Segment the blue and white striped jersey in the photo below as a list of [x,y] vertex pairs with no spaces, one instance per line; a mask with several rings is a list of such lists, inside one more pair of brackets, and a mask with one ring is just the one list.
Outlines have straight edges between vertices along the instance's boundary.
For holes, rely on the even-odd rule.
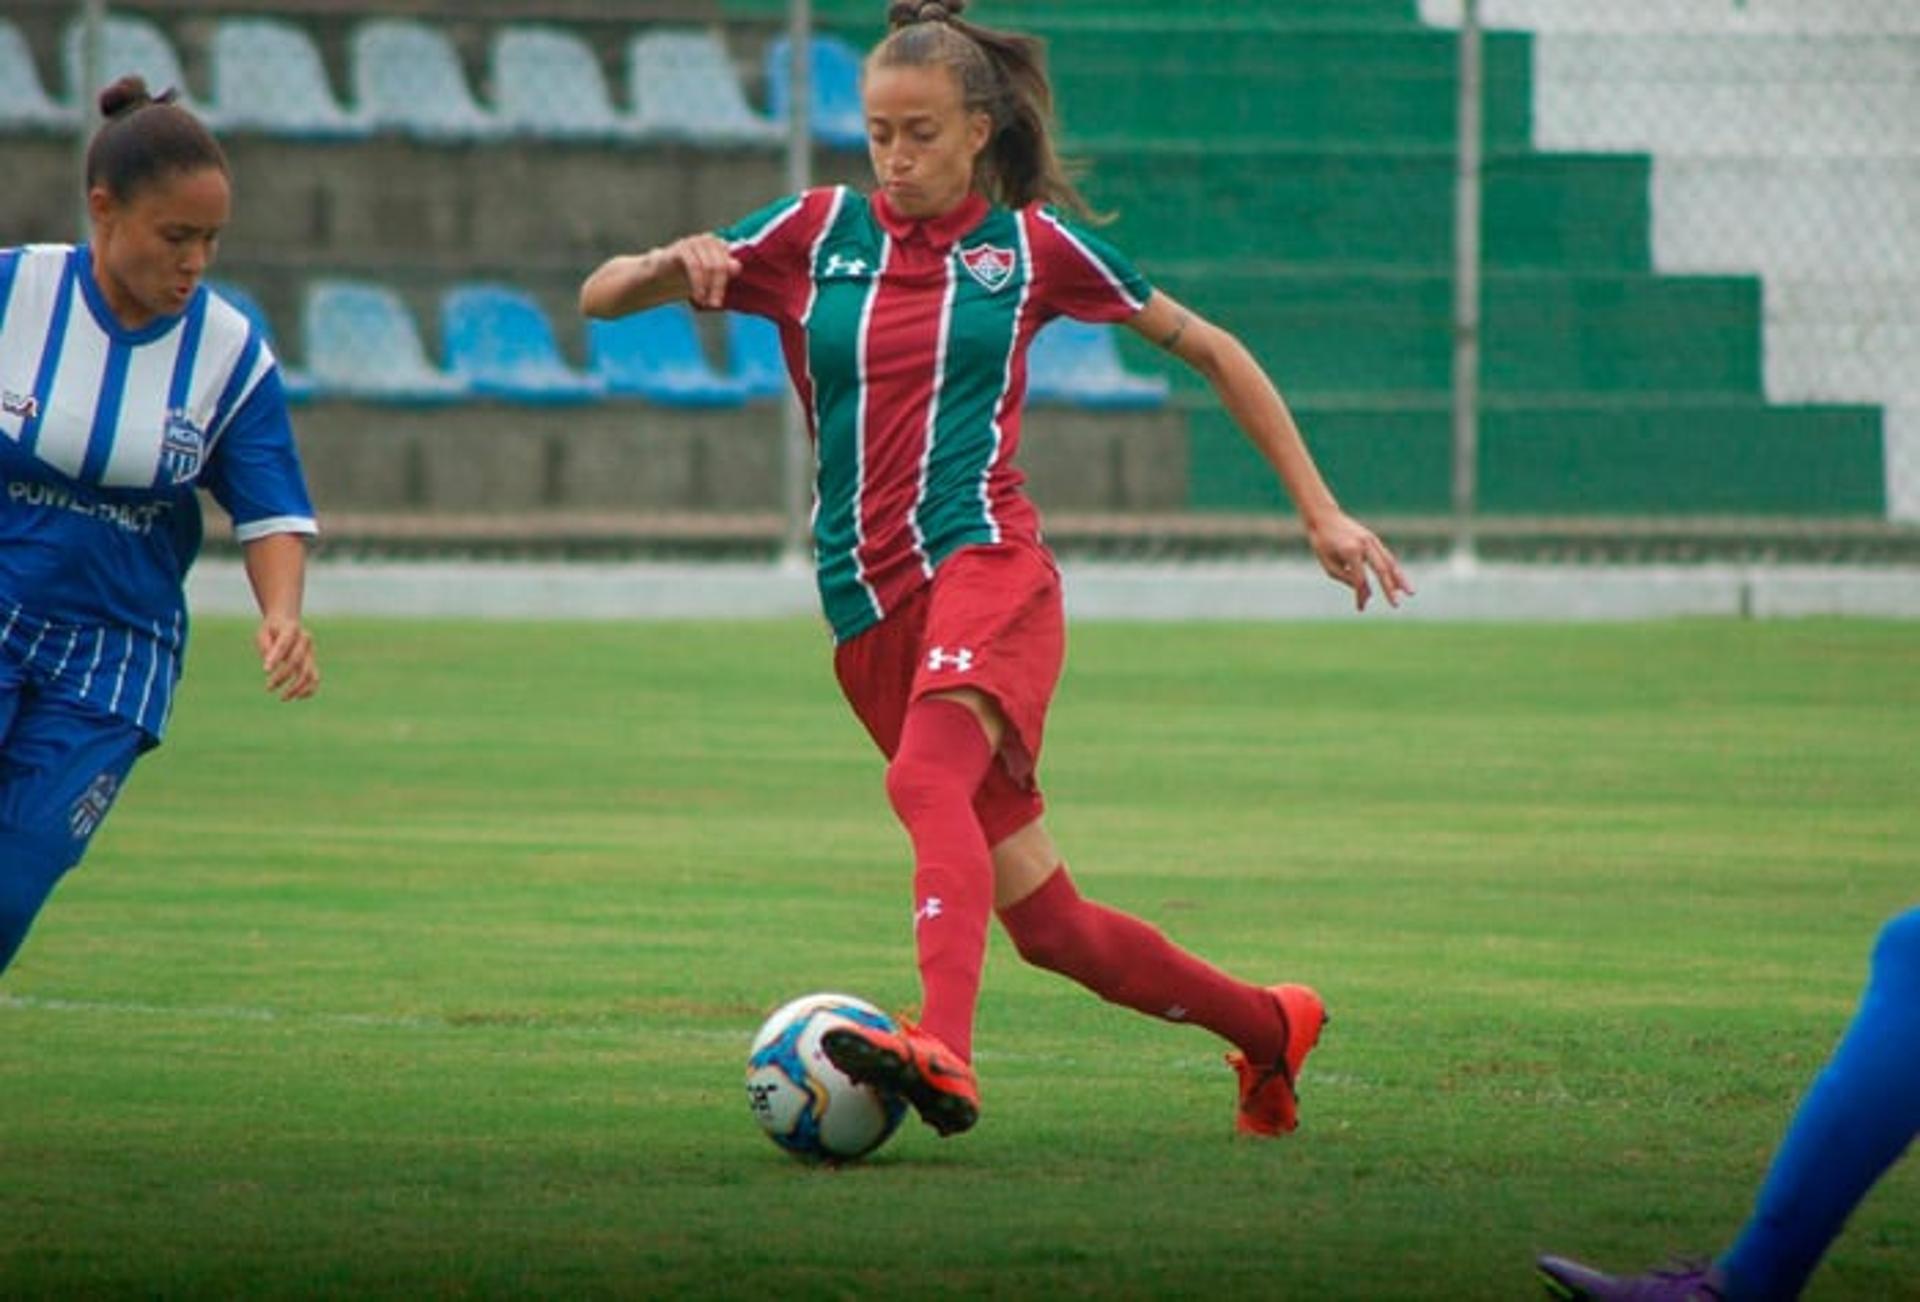
[[317,533],[273,354],[244,314],[202,286],[182,312],[129,331],[111,313],[96,283],[87,246],[32,245],[0,250],[0,605],[0,663],[19,667],[38,690],[128,719],[157,740],[164,730],[187,634],[183,582],[203,536],[197,488],[207,489],[232,518],[241,542],[277,533]]

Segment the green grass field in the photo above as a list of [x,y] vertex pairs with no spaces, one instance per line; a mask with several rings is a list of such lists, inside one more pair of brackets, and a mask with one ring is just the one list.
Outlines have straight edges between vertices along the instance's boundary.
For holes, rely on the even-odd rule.
[[[822,637],[811,624],[506,625],[325,621],[323,697],[289,708],[260,694],[243,623],[204,622],[169,744],[143,764],[85,866],[61,888],[0,991],[0,1296],[380,1296],[1529,1298],[1539,1249],[1630,1267],[1720,1246],[1741,1222],[1789,1114],[1852,1011],[1879,923],[1920,898],[1920,625],[1693,622],[1571,628],[1428,625],[1370,618],[1345,625],[1077,627],[1044,766],[1055,832],[1087,893],[1149,916],[1177,939],[1250,979],[1313,981],[1336,1016],[1303,1084],[1303,1130],[1270,1144],[1231,1135],[1232,1078],[1205,1032],[1138,1019],[1022,964],[996,934],[979,1018],[984,1123],[946,1142],[911,1122],[874,1160],[838,1172],[802,1168],[757,1134],[740,1088],[746,1040],[771,1006],[810,989],[844,989],[896,1008],[913,1000],[906,846],[885,805],[876,758],[834,691]],[[1809,1297],[1920,1299],[1920,1163],[1907,1162],[1862,1207]]]

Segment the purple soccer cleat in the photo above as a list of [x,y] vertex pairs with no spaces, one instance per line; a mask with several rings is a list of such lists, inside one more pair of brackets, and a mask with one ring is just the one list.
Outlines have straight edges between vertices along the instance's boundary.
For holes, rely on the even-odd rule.
[[1566,1258],[1543,1256],[1536,1263],[1538,1275],[1549,1295],[1564,1302],[1725,1302],[1724,1282],[1717,1268],[1703,1264],[1681,1265],[1629,1277],[1609,1275]]

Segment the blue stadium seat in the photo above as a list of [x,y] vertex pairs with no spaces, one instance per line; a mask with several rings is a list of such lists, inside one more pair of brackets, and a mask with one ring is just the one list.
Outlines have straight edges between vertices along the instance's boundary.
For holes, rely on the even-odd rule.
[[699,407],[738,406],[748,397],[743,384],[715,372],[705,356],[691,310],[683,303],[672,303],[612,321],[591,320],[588,329],[589,369],[604,380],[609,393],[642,397],[665,405]]
[[357,116],[346,112],[334,96],[318,48],[302,27],[274,19],[222,18],[215,25],[211,47],[213,95],[220,121],[225,128],[251,130],[298,137],[343,138],[366,134],[367,129]]
[[78,110],[52,100],[43,87],[26,40],[16,24],[0,18],[0,130],[70,128],[79,122]]
[[143,77],[155,95],[172,86],[180,92],[178,101],[212,125],[218,125],[218,116],[187,94],[187,83],[178,57],[168,37],[151,21],[122,15],[108,15],[102,27],[98,86],[83,86],[85,23],[77,18],[64,28],[62,52],[70,102],[93,112],[93,101],[99,90],[130,72]]
[[602,139],[632,134],[632,127],[615,109],[599,60],[590,46],[580,37],[556,27],[512,25],[501,28],[494,37],[490,57],[494,110],[506,131],[553,138]]
[[1061,317],[1041,329],[1032,341],[1028,354],[1029,396],[1033,401],[1106,409],[1135,409],[1159,407],[1166,403],[1170,385],[1165,377],[1137,375],[1124,369],[1111,327]]
[[447,140],[495,138],[502,133],[497,119],[478,105],[469,88],[459,57],[445,34],[414,20],[374,19],[355,27],[350,40],[356,111],[370,128],[399,130],[422,138]]
[[752,110],[727,51],[717,34],[702,31],[656,30],[636,35],[628,45],[628,74],[635,129],[647,138],[683,140],[710,145],[773,143],[783,139],[783,128]]
[[442,298],[441,321],[446,370],[466,383],[474,394],[525,402],[546,403],[578,403],[603,397],[607,385],[597,376],[579,374],[565,363],[546,315],[532,298],[517,289],[492,284],[471,284],[453,288]]
[[428,360],[413,317],[397,294],[383,286],[354,281],[317,280],[308,286],[303,306],[303,336],[317,395],[363,398],[396,402],[434,402],[458,399],[468,395],[464,381],[436,370]]
[[262,307],[250,293],[229,282],[209,282],[207,287],[248,318],[277,358],[283,390],[290,402],[301,402],[313,397],[315,386],[312,377],[292,367],[288,359],[281,351],[270,322]]
[[782,352],[778,328],[767,318],[729,311],[726,318],[729,373],[749,400],[779,397],[789,393],[791,387]]
[[[810,39],[811,68],[810,127],[815,141],[840,148],[864,148],[867,138],[859,85],[861,57],[851,44],[832,34],[817,34]],[[791,43],[784,36],[770,43],[765,56],[765,71],[769,92],[769,113],[774,122],[786,123],[791,92]]]

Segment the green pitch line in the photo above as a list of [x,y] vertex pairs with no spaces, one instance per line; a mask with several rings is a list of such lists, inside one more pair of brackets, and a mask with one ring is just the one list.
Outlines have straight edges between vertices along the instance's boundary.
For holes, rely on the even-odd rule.
[[[1511,1298],[1531,1296],[1530,1255],[1551,1247],[1626,1266],[1720,1244],[1744,1217],[1777,1135],[1853,1007],[1877,923],[1919,897],[1920,626],[1853,622],[1686,622],[1569,627],[1394,624],[1076,627],[1043,763],[1054,832],[1087,893],[1136,912],[1233,972],[1317,984],[1336,1016],[1302,1083],[1303,1129],[1278,1144],[1234,1140],[1231,1077],[1210,1037],[1103,1006],[993,943],[978,1030],[984,1121],[949,1142],[912,1123],[870,1162],[834,1174],[801,1169],[757,1133],[740,1088],[746,1040],[772,1005],[811,989],[843,989],[896,1008],[913,1001],[905,838],[890,821],[876,759],[832,687],[825,642],[813,623],[608,625],[321,621],[322,697],[288,708],[259,692],[245,623],[202,620],[170,742],[140,767],[84,868],[62,886],[0,990],[0,1294],[11,1296],[1128,1297]],[[1900,1298],[1920,1276],[1920,1173],[1910,1161],[1859,1212],[1809,1298]]]

